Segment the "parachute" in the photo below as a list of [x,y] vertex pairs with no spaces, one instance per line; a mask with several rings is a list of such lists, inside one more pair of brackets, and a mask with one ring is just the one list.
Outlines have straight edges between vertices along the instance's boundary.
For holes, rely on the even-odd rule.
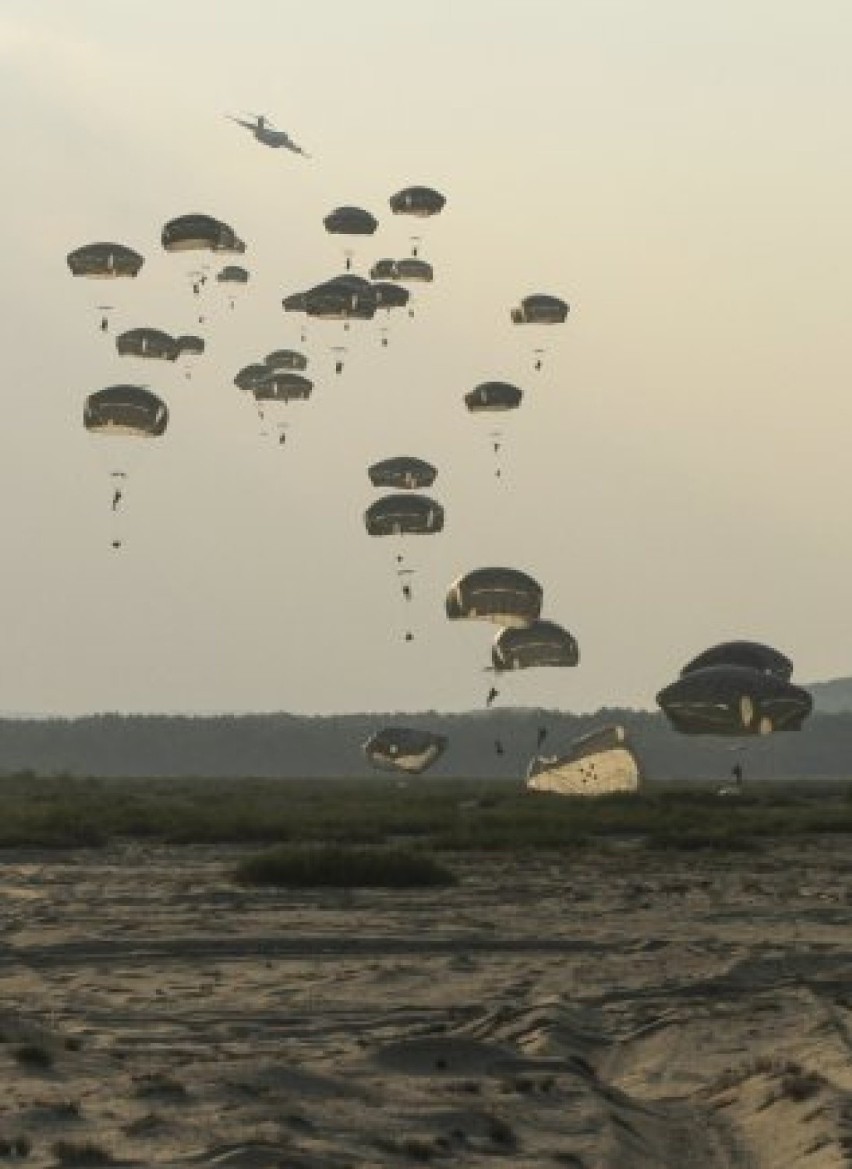
[[449,619],[479,619],[510,627],[524,627],[539,619],[543,600],[543,589],[532,577],[516,569],[497,567],[488,567],[475,570],[457,579],[451,586],[446,597],[446,614]]
[[395,269],[395,279],[404,282],[432,282],[434,277],[433,268],[429,263],[421,259],[411,258],[404,258],[396,262]]
[[555,296],[544,294],[534,294],[523,299],[518,307],[511,310],[511,321],[516,324],[544,324],[548,325],[564,323],[570,309],[566,302]]
[[263,379],[256,381],[251,387],[251,391],[257,402],[288,402],[298,400],[306,400],[310,397],[314,383],[296,372],[277,371],[267,371],[267,376]]
[[499,672],[537,667],[576,667],[579,662],[579,649],[575,638],[561,626],[551,621],[537,620],[524,627],[508,627],[497,634],[492,647],[492,664],[495,671]]
[[116,347],[119,355],[151,359],[165,360],[174,362],[182,352],[177,340],[164,331],[147,327],[142,327],[126,331],[116,337]]
[[426,731],[400,727],[387,727],[373,735],[363,746],[363,750],[370,764],[378,769],[402,772],[419,775],[433,765],[446,749],[448,740],[445,736]]
[[288,349],[280,349],[270,353],[263,359],[264,363],[269,369],[278,370],[285,370],[302,371],[307,368],[308,360],[304,355],[296,351]]
[[137,277],[145,259],[132,249],[124,245],[106,242],[99,242],[83,246],[69,253],[66,259],[73,276],[100,278]]
[[742,665],[719,664],[691,670],[659,692],[655,699],[675,730],[685,734],[710,734],[732,736],[764,735],[777,731],[797,731],[812,711],[813,699],[808,692],[776,674]]
[[620,725],[601,728],[573,741],[564,755],[551,757],[536,756],[531,760],[527,773],[527,788],[532,791],[545,791],[568,795],[596,796],[619,792],[636,792],[641,782],[641,769],[637,757],[627,742],[624,729]]
[[269,377],[271,372],[270,367],[265,364],[253,363],[241,369],[233,379],[235,385],[240,389],[246,391],[252,391]]
[[523,398],[523,393],[518,387],[506,382],[492,381],[479,384],[474,390],[466,394],[464,399],[466,407],[471,413],[496,412],[502,412],[518,408]]
[[446,204],[446,198],[439,192],[431,188],[423,186],[412,186],[401,190],[392,196],[389,201],[391,209],[394,214],[401,214],[414,216],[422,218],[430,217],[441,212]]
[[374,281],[392,281],[397,279],[397,265],[395,260],[388,258],[384,258],[375,262],[370,270],[370,279]]
[[159,437],[165,432],[168,422],[168,408],[155,394],[145,388],[134,385],[114,385],[92,394],[87,398],[84,410],[84,427],[92,433],[120,435],[138,437]]
[[397,456],[374,464],[367,469],[371,483],[376,487],[400,490],[412,490],[430,487],[437,476],[437,469],[429,463],[416,457]]
[[281,301],[286,312],[303,312],[312,317],[331,320],[372,319],[377,309],[377,297],[370,282],[358,276],[343,275],[322,283],[306,291],[293,294]]
[[244,284],[248,283],[250,276],[248,270],[243,267],[236,265],[227,265],[216,275],[216,280],[221,283],[231,283]]
[[[336,209],[327,215],[323,221],[326,231],[330,234],[350,236],[365,236],[374,234],[378,226],[378,221],[372,214],[362,208],[351,206],[343,206]],[[347,271],[352,267],[352,250],[345,250]]]
[[384,496],[373,503],[364,514],[368,535],[375,536],[432,534],[442,532],[444,524],[444,511],[441,505],[427,496],[408,493],[401,493]]
[[790,681],[793,670],[793,662],[777,649],[759,643],[748,641],[732,641],[712,647],[704,651],[682,668],[681,677],[709,667],[723,665],[741,666],[774,675],[785,681]]
[[247,247],[229,225],[205,214],[193,213],[172,220],[166,223],[162,230],[161,238],[162,246],[166,251],[173,252],[188,250],[207,250],[223,253],[244,253]]
[[205,342],[203,338],[193,335],[182,335],[175,338],[175,342],[178,348],[180,356],[187,355],[199,356],[203,354],[205,350]]
[[408,304],[410,297],[408,290],[388,281],[377,281],[372,286],[376,298],[377,308],[389,311],[394,308],[402,308]]

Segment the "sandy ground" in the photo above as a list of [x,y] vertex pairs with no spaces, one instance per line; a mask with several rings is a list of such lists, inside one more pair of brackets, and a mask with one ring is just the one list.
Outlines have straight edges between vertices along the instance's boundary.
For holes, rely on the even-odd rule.
[[0,1161],[25,1149],[29,1166],[112,1161],[136,1165],[211,1165],[237,1169],[392,1166],[430,1162],[450,1166],[563,1166],[569,1169],[821,1169],[852,1164],[852,840],[823,838],[735,856],[650,854],[636,847],[564,857],[452,857],[458,888],[400,893],[244,890],[229,883],[228,868],[246,849],[127,847],[60,855],[0,853]]

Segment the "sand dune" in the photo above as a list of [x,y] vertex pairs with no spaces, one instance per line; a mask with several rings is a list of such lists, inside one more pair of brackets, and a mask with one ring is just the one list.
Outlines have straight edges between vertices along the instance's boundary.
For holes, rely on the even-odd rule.
[[227,869],[244,850],[126,847],[73,855],[5,854],[0,892],[0,1151],[35,1166],[93,1162],[100,1156],[133,1165],[316,1169],[414,1164],[564,1166],[570,1169],[831,1169],[852,1164],[852,938],[848,932],[849,842],[820,843],[786,843],[755,854],[682,856],[629,849],[564,857],[453,857],[459,887],[407,893],[248,890],[230,884]]

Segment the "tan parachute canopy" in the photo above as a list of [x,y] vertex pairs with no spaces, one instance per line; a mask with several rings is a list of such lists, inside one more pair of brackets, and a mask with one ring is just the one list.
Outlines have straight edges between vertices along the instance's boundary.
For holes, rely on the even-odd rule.
[[620,792],[637,792],[641,779],[641,770],[637,757],[627,742],[624,729],[618,725],[598,729],[572,742],[564,755],[551,757],[536,756],[530,763],[527,774],[527,786],[529,790],[553,792],[565,795],[597,796]]

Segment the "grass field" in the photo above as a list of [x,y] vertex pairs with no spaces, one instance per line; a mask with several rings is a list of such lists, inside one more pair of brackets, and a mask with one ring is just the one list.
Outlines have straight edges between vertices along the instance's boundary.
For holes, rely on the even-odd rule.
[[531,848],[572,848],[623,836],[643,837],[650,848],[737,848],[758,846],[761,838],[831,832],[852,833],[852,784],[762,784],[737,799],[720,799],[711,787],[650,787],[638,796],[613,796],[592,800],[526,792],[520,784],[498,781],[368,779],[360,781],[230,780],[125,780],[42,778],[27,775],[0,778],[0,847],[96,847],[118,838],[153,838],[174,844],[229,842],[280,843],[320,842],[353,845],[407,844],[435,850],[503,850]]

